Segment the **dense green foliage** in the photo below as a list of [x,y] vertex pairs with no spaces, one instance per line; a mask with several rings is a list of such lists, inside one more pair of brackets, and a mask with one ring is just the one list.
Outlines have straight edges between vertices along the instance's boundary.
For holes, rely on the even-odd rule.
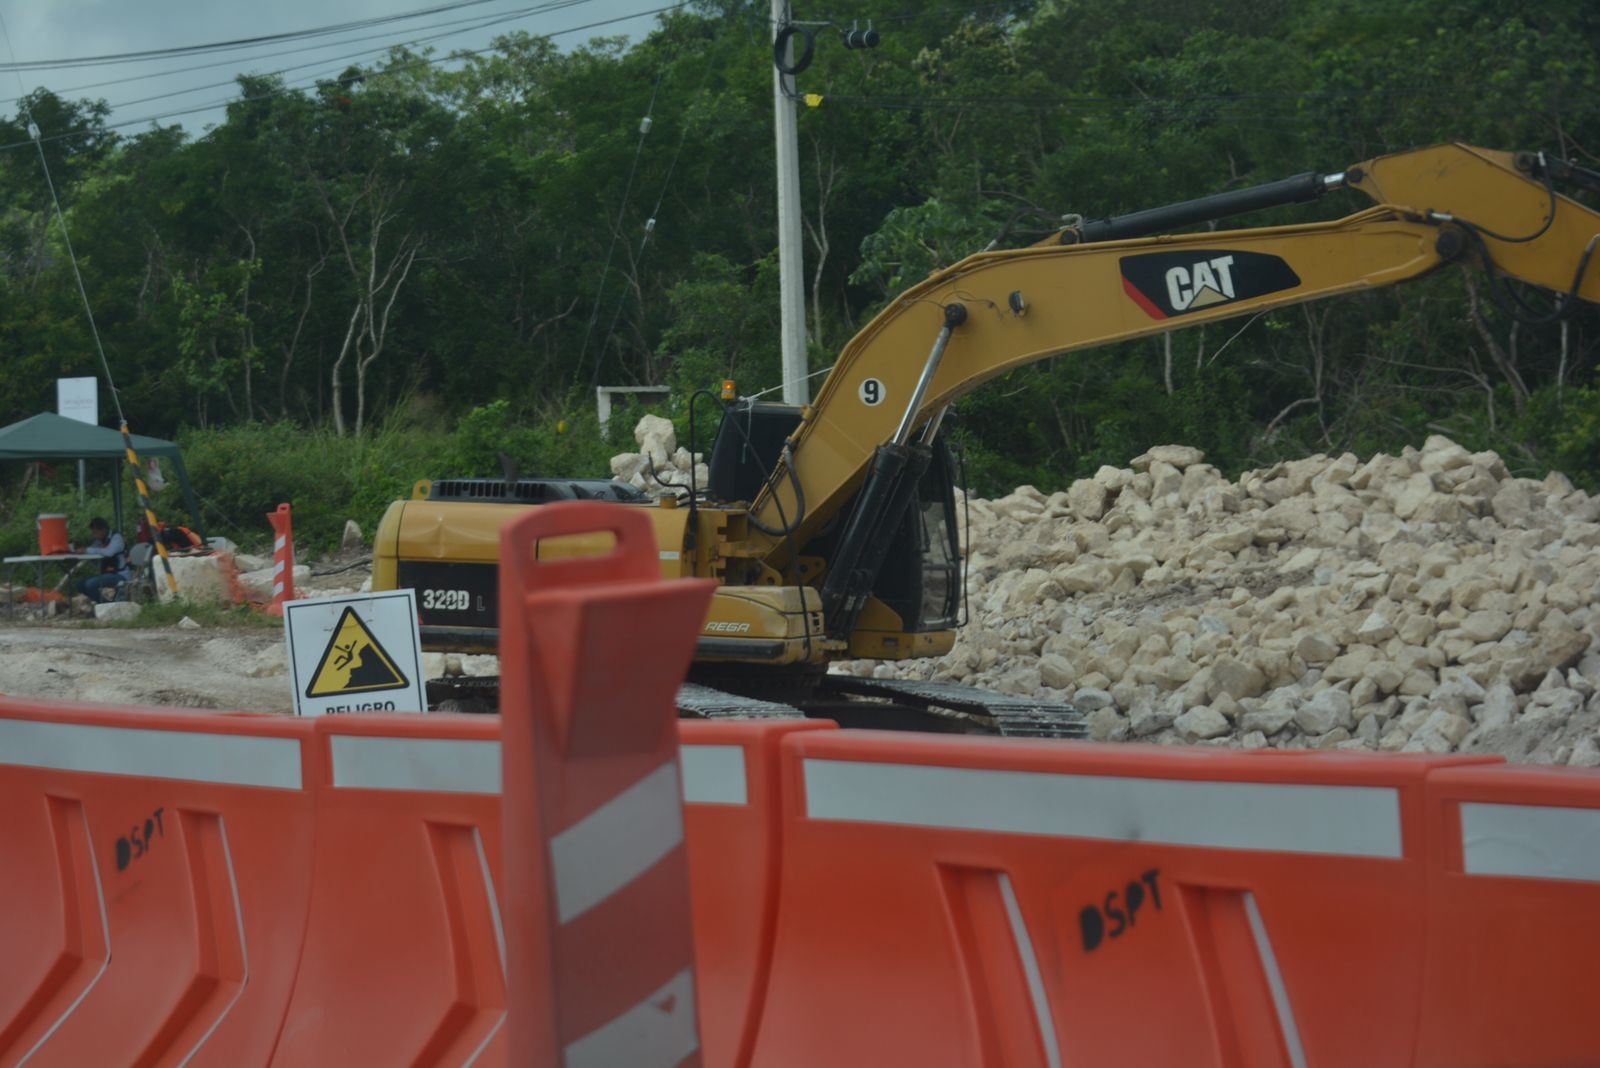
[[[780,385],[768,5],[702,0],[666,14],[642,42],[602,41],[565,53],[545,39],[511,35],[488,54],[450,59],[401,51],[308,91],[245,77],[224,121],[196,138],[175,127],[113,131],[104,105],[36,90],[0,132],[0,423],[52,408],[55,377],[102,373],[27,119],[37,124],[121,403],[136,431],[181,439],[213,530],[244,540],[266,533],[262,513],[290,498],[304,538],[328,546],[350,516],[370,530],[387,502],[422,477],[499,473],[504,453],[522,472],[597,475],[629,439],[606,442],[594,417],[594,385],[666,384],[674,390],[667,412],[684,428],[689,395],[732,375],[747,394]],[[1552,152],[1593,168],[1600,153],[1600,10],[1587,0],[1321,1],[1024,0],[980,7],[935,1],[901,17],[849,0],[824,12],[797,5],[796,19],[877,20],[882,47],[850,52],[825,28],[796,86],[823,99],[799,113],[811,361],[817,371],[897,291],[1001,235],[1016,245],[1053,228],[1065,212],[1101,217],[1312,170],[1334,171],[1382,152],[1444,140]],[[963,400],[953,424],[981,492],[1029,481],[1049,489],[1166,440],[1198,445],[1226,472],[1311,452],[1396,450],[1436,431],[1500,453],[1522,474],[1560,466],[1589,487],[1600,483],[1600,313],[1586,307],[1565,324],[1517,325],[1455,270],[1421,283],[1058,358],[1011,374]],[[20,538],[56,489],[6,469],[0,542]],[[1340,215],[1365,205],[1346,194],[1309,209],[1245,217],[1243,226]]]

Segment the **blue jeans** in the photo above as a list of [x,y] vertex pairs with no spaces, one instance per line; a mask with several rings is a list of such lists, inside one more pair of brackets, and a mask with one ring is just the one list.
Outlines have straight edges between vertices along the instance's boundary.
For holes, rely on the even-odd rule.
[[98,603],[103,600],[101,590],[110,589],[114,592],[127,583],[127,577],[118,572],[110,572],[79,581],[76,585],[78,592],[86,596],[92,601]]

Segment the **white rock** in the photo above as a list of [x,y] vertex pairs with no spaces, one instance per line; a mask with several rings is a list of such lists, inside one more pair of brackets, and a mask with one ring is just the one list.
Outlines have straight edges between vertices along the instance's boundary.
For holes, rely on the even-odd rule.
[[1341,648],[1339,643],[1326,633],[1320,632],[1311,632],[1303,636],[1296,645],[1295,652],[1309,664],[1324,664],[1336,659]]
[[1500,611],[1481,610],[1473,612],[1463,620],[1460,628],[1465,637],[1475,642],[1490,642],[1499,641],[1511,630],[1512,622],[1510,614]]
[[1350,695],[1344,691],[1336,689],[1325,689],[1303,704],[1294,714],[1294,722],[1306,735],[1322,735],[1339,728],[1350,729],[1356,725]]
[[1224,693],[1235,699],[1258,696],[1266,689],[1266,675],[1259,668],[1231,657],[1221,657],[1213,664],[1210,690],[1213,696]]
[[1114,702],[1111,694],[1103,689],[1081,685],[1074,693],[1071,703],[1081,711],[1086,713],[1113,706]]
[[1519,711],[1516,695],[1509,685],[1499,683],[1488,689],[1482,702],[1475,707],[1474,712],[1479,727],[1487,731],[1507,726],[1514,720]]
[[1186,740],[1207,739],[1218,737],[1227,733],[1229,729],[1229,722],[1223,714],[1207,706],[1200,706],[1189,710],[1176,717],[1173,726]]
[[1594,735],[1590,734],[1581,739],[1574,747],[1568,759],[1568,765],[1576,767],[1592,768],[1600,767],[1600,744]]
[[1385,641],[1396,634],[1396,630],[1392,622],[1380,612],[1371,612],[1357,629],[1355,635],[1356,640],[1364,644],[1376,645]]
[[130,621],[138,618],[142,609],[141,605],[131,602],[108,602],[93,604],[95,619],[102,622]]
[[1239,722],[1240,728],[1246,732],[1259,732],[1269,736],[1278,733],[1294,719],[1295,709],[1286,703],[1279,704],[1266,704],[1254,710],[1246,711],[1241,715]]
[[[226,575],[220,565],[221,558],[215,555],[202,556],[172,556],[169,561],[177,588],[176,599],[193,604],[229,604],[233,602],[233,595]],[[157,564],[158,574],[156,586],[158,597],[163,603],[175,599]],[[305,568],[305,577],[309,581],[310,570]],[[294,569],[298,580],[300,568]],[[270,577],[267,586],[270,600]]]
[[1066,658],[1056,654],[1046,654],[1040,657],[1039,666],[1042,684],[1051,688],[1066,689],[1075,681],[1075,672],[1071,664]]
[[1106,487],[1096,480],[1081,479],[1074,482],[1067,491],[1067,500],[1074,516],[1081,519],[1098,520],[1104,515],[1108,495]]
[[1091,740],[1105,742],[1125,741],[1129,736],[1130,728],[1128,719],[1120,715],[1112,706],[1102,706],[1089,713],[1086,718]]
[[1158,701],[1147,695],[1141,695],[1130,702],[1128,718],[1131,732],[1136,737],[1148,737],[1171,726],[1176,718],[1175,712],[1163,701]]
[[1136,471],[1148,470],[1154,463],[1164,463],[1180,470],[1203,461],[1204,455],[1201,450],[1189,446],[1175,445],[1160,445],[1133,459],[1129,465]]

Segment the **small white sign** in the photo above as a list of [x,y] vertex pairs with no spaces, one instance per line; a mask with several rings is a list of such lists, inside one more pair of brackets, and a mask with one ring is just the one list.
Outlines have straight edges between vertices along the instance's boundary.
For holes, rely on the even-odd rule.
[[368,712],[426,712],[426,693],[414,590],[410,588],[382,593],[288,601],[283,605],[285,630],[296,715],[307,716]]
[[58,378],[58,415],[98,426],[98,380],[93,377]]

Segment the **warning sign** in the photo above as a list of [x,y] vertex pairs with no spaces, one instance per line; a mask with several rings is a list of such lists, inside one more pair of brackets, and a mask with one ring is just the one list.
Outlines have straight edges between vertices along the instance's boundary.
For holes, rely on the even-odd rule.
[[425,711],[426,703],[414,591],[409,589],[379,594],[286,602],[283,608],[296,711],[300,716],[376,711]]
[[395,665],[392,658],[357,615],[353,607],[346,606],[306,690],[306,697],[325,697],[379,690],[402,689],[410,685],[409,681]]

